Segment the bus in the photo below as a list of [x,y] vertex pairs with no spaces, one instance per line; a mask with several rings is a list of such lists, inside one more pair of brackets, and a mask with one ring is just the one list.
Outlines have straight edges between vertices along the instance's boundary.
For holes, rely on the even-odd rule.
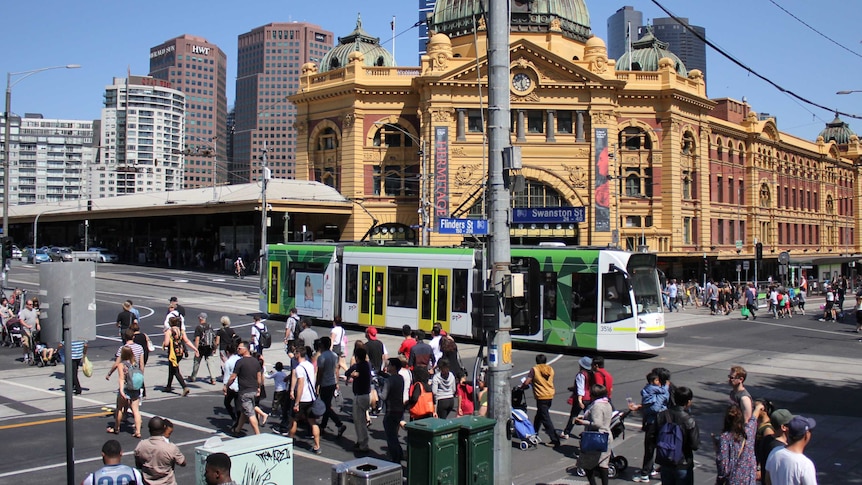
[[[482,331],[473,327],[471,317],[472,304],[471,293],[482,290],[489,265],[482,249],[473,247],[380,246],[357,243],[294,243],[268,245],[266,273],[266,293],[259,309],[272,317],[285,316],[295,307],[300,316],[329,321],[338,316],[347,324],[400,330],[405,323],[429,333],[435,323],[454,336],[479,339]],[[526,247],[512,246],[510,271],[524,284],[508,302],[507,311],[512,319],[512,340],[552,347],[556,346],[600,351],[645,352],[664,348],[666,335],[656,254],[634,253],[611,248],[551,247]]]

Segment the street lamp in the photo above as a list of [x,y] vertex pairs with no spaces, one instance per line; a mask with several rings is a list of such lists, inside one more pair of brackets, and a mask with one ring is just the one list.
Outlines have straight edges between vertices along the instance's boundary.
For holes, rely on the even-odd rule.
[[426,179],[428,155],[424,138],[419,138],[406,130],[397,124],[379,121],[372,124],[379,126],[385,126],[396,130],[407,136],[413,141],[419,145],[420,167],[420,198],[418,211],[420,235],[420,245],[424,246],[428,246],[428,239],[426,225],[430,218],[427,209],[428,204],[426,195],[427,183]]
[[854,93],[858,93],[862,92],[862,90],[842,90],[835,93],[838,95],[845,95]]
[[[212,157],[213,159],[212,182],[213,202],[217,202],[217,175],[218,171],[217,144],[218,136],[214,136],[208,141],[213,145],[209,146],[194,146],[190,148],[188,147],[183,150],[173,149],[170,153],[186,156]],[[186,135],[199,141],[206,141],[205,139],[188,135]]]
[[[77,64],[70,64],[66,65],[46,67],[27,71],[15,72],[7,72],[7,84],[5,96],[5,135],[4,140],[5,144],[4,153],[4,181],[3,204],[3,236],[8,236],[9,195],[10,189],[11,120],[11,109],[12,89],[14,86],[28,77],[43,71],[57,69],[71,69],[80,68],[81,66]],[[17,78],[13,83],[13,77]]]

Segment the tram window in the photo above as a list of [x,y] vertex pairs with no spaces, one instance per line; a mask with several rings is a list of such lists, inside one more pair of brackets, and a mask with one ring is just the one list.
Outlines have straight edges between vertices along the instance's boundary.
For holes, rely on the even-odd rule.
[[422,295],[421,293],[422,302],[420,316],[421,320],[430,320],[432,317],[432,308],[431,304],[432,300],[432,289],[433,276],[430,274],[422,274]]
[[290,262],[290,269],[287,275],[286,285],[287,287],[287,295],[290,297],[296,297],[296,277],[297,273],[318,273],[323,274],[325,270],[325,266],[321,264],[316,263]]
[[539,311],[542,295],[539,289],[539,284],[544,280],[544,273],[539,271],[539,262],[534,258],[517,258],[512,260],[512,272],[524,274],[526,283],[523,297],[506,299],[506,310],[511,316],[513,333],[520,335],[533,335],[541,329],[542,316]]
[[543,279],[543,319],[556,319],[557,287],[557,274],[554,272],[545,272]]
[[360,313],[365,314],[369,313],[371,297],[371,293],[370,289],[371,285],[371,273],[368,271],[363,271],[361,274],[361,283],[362,289],[361,294],[360,309]]
[[290,298],[295,296],[296,276],[296,271],[292,266],[288,274],[287,281],[287,294]]
[[581,273],[573,272],[571,275],[572,280],[571,291],[571,320],[574,322],[595,322],[597,317],[596,312],[596,301],[597,303],[596,290],[598,281],[596,273]]
[[602,297],[603,307],[603,321],[607,323],[619,321],[628,318],[632,317],[632,307],[625,275],[621,272],[615,272],[602,275],[603,291]]
[[346,265],[346,271],[345,282],[346,286],[345,291],[345,301],[349,303],[357,303],[358,297],[358,265]]
[[384,315],[384,300],[385,274],[381,271],[374,270],[374,296],[373,311],[374,315]]
[[448,306],[449,308],[448,296],[449,278],[444,275],[437,275],[437,299],[436,320],[441,322],[448,321]]
[[414,267],[405,267],[389,266],[389,292],[388,305],[394,307],[413,308],[417,308],[418,269]]
[[452,294],[452,311],[455,312],[463,313],[467,311],[468,288],[468,269],[453,269]]

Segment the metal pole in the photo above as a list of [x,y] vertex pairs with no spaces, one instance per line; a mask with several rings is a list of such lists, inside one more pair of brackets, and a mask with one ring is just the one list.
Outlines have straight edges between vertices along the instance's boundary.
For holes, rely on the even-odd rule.
[[511,351],[511,318],[502,311],[504,283],[510,281],[510,195],[503,179],[503,151],[509,144],[510,102],[508,85],[510,68],[509,43],[509,2],[505,0],[489,0],[488,24],[489,94],[489,144],[488,205],[490,229],[489,259],[492,265],[491,288],[498,296],[498,316],[497,327],[490,344],[489,355],[489,372],[490,412],[496,423],[494,429],[494,484],[511,485],[511,444],[508,438],[508,425],[511,415],[510,381],[512,368]]
[[[3,222],[2,228],[4,237],[9,236],[8,229],[8,223],[10,183],[11,129],[11,115],[10,117],[12,93],[11,87],[11,73],[7,73],[7,85],[5,95],[5,117],[4,140],[4,181],[3,204]],[[5,269],[4,271],[4,280],[5,278]]]
[[267,242],[267,185],[269,178],[269,169],[267,165],[267,149],[266,140],[264,140],[262,152],[261,181],[262,190],[261,191],[261,240],[260,261],[258,267],[260,279],[260,299],[265,302],[267,293],[266,274],[267,252],[266,244]]
[[65,370],[65,420],[67,476],[67,483],[71,484],[75,484],[75,461],[74,438],[73,375],[73,365],[71,355],[71,329],[66,316],[67,309],[71,304],[69,298],[64,298],[61,308],[61,318],[64,348]]

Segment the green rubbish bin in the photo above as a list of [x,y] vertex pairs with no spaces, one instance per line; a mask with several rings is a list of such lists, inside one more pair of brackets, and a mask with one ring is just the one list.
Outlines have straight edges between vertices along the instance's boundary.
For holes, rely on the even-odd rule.
[[481,416],[463,416],[453,420],[461,426],[458,432],[458,455],[459,467],[458,484],[463,485],[485,485],[494,483],[494,426],[497,422],[492,419]]
[[453,421],[436,418],[427,418],[407,423],[408,462],[408,483],[412,485],[458,485],[458,436],[460,424]]
[[496,421],[489,418],[478,416],[464,416],[453,420],[460,425],[459,434],[459,485],[487,485],[493,483],[494,428]]

